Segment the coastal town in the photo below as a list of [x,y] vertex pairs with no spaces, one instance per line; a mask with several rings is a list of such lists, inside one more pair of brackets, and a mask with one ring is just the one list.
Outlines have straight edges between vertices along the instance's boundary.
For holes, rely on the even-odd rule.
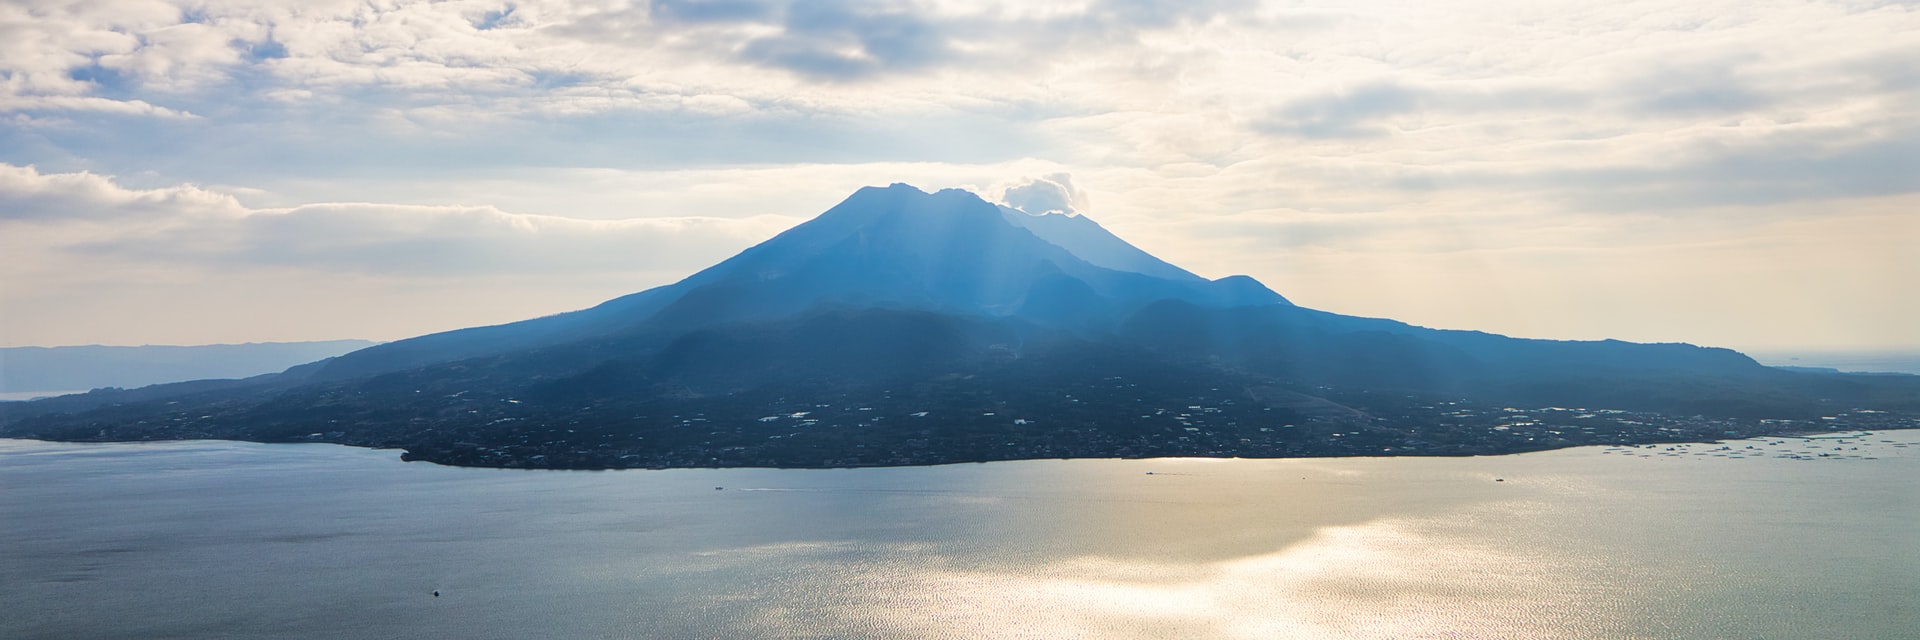
[[[511,398],[472,401],[445,426],[422,425],[407,437],[362,441],[349,430],[305,434],[303,439],[405,448],[407,459],[465,466],[532,468],[845,467],[919,465],[1043,458],[1423,456],[1490,455],[1590,445],[1636,446],[1710,442],[1747,437],[1920,428],[1920,417],[1856,408],[1805,418],[1738,419],[1584,407],[1512,407],[1453,398],[1320,388],[1314,397],[1276,387],[1207,387],[1173,398],[1141,398],[1134,384],[1116,376],[1099,385],[1032,393],[952,394],[937,403],[888,391],[766,398],[731,396],[589,408],[556,417]],[[620,411],[652,411],[613,418]]]

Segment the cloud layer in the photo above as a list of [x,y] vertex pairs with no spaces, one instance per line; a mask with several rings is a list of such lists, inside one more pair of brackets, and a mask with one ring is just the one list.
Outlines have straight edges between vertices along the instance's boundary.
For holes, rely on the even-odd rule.
[[[248,208],[232,196],[190,185],[132,190],[91,173],[41,174],[35,168],[0,165],[0,244],[7,252],[9,331],[57,333],[75,327],[96,330],[102,321],[78,322],[66,308],[85,293],[139,287],[143,315],[155,304],[187,316],[197,307],[211,317],[227,315],[222,309],[247,307],[247,298],[230,298],[237,290],[281,299],[304,289],[326,293],[295,302],[277,322],[306,327],[345,326],[398,336],[470,325],[471,319],[433,312],[433,302],[446,296],[488,292],[492,321],[505,321],[579,307],[683,275],[688,266],[716,262],[799,221],[774,215],[736,218],[669,216],[615,220],[594,220],[510,213],[488,206],[433,206],[365,203],[320,203],[281,209]],[[332,290],[348,283],[375,298],[404,297],[409,291],[445,286],[446,291],[384,309],[342,306]],[[253,309],[235,324],[277,314],[273,309]],[[90,311],[112,300],[85,302]],[[215,320],[212,328],[237,328]],[[108,313],[108,322],[128,316]],[[83,334],[64,341],[88,341]]]
[[[379,284],[388,303],[439,285],[442,297],[476,295],[511,277],[597,283],[537,290],[532,301],[472,321],[551,312],[672,279],[870,183],[973,187],[1023,207],[1088,213],[1152,251],[1211,276],[1248,271],[1295,299],[1330,310],[1391,315],[1428,324],[1564,337],[1614,336],[1745,345],[1918,344],[1909,294],[1875,284],[1919,275],[1910,252],[1920,176],[1920,5],[1909,2],[1512,3],[1364,1],[1329,7],[1282,1],[1079,0],[1052,2],[689,0],[317,0],[25,0],[0,5],[0,223],[9,229],[8,288],[8,344],[127,340],[131,329],[73,322],[78,308],[109,313],[164,297],[99,284],[253,271]],[[1747,318],[1769,299],[1818,300],[1776,329],[1753,327]],[[428,326],[368,323],[309,337],[393,337]],[[1676,294],[1673,268],[1738,296]],[[244,320],[252,301],[195,298]],[[1542,299],[1580,313],[1517,312]],[[42,328],[64,326],[102,332],[92,339]],[[48,294],[94,291],[86,304]],[[469,324],[448,310],[434,327]]]

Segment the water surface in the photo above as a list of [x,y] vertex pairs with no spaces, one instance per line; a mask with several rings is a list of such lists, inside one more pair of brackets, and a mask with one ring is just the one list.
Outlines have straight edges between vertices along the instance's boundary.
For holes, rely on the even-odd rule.
[[1910,351],[1787,351],[1783,352],[1753,352],[1748,354],[1760,363],[1771,366],[1787,366],[1821,368],[1830,368],[1845,372],[1893,373],[1920,374],[1920,352]]
[[0,441],[0,637],[286,638],[759,637],[816,638],[1900,638],[1920,629],[1920,436],[1907,431],[1820,439],[1774,439],[1645,449],[1587,448],[1500,457],[1283,460],[1034,461],[891,469],[562,472],[467,469],[398,462],[397,453],[335,446],[194,442],[106,445]]

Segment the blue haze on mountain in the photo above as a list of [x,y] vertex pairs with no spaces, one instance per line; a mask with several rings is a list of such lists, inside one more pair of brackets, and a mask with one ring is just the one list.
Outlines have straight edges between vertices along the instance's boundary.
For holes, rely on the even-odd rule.
[[930,194],[905,184],[864,188],[817,217],[677,283],[618,298],[589,309],[510,324],[460,330],[386,344],[330,362],[321,376],[339,377],[394,370],[430,363],[558,343],[647,326],[664,330],[779,319],[824,306],[918,310],[986,317],[1014,317],[1044,326],[1081,330],[1110,330],[1129,315],[1157,301],[1176,300],[1208,308],[1291,304],[1252,278],[1235,276],[1209,281],[1139,250],[1086,217],[1061,214],[1034,215],[986,202],[973,193],[951,188]]
[[930,193],[899,183],[861,189],[821,215],[676,283],[614,299],[593,308],[503,325],[458,330],[388,343],[336,358],[313,372],[317,379],[343,379],[462,359],[620,336],[663,335],[797,318],[829,309],[917,311],[996,322],[1021,335],[1039,330],[1232,359],[1258,357],[1275,373],[1358,384],[1390,382],[1457,392],[1466,380],[1506,372],[1549,372],[1582,366],[1598,371],[1754,371],[1759,365],[1737,352],[1675,344],[1525,340],[1477,332],[1427,329],[1389,320],[1351,317],[1297,307],[1253,278],[1237,275],[1210,281],[1139,250],[1084,216],[1050,213],[1037,215],[987,202],[974,194],[953,188]]
[[1076,257],[1098,267],[1141,274],[1168,280],[1189,282],[1204,279],[1199,276],[1159,259],[1117,237],[1092,220],[1084,216],[1057,212],[1034,214],[1004,206],[999,209],[1008,222],[1027,230],[1043,240],[1067,250]]
[[[1475,331],[1443,330],[1301,308],[1250,277],[1202,278],[1133,247],[1087,218],[1053,210],[1041,214],[995,205],[963,190],[933,192],[898,184],[865,188],[815,218],[678,282],[554,316],[428,335],[375,346],[250,380],[188,382],[19,403],[0,408],[0,436],[79,440],[221,438],[267,441],[320,441],[404,449],[412,459],[448,464],[553,468],[907,465],[1053,457],[1454,455],[1775,433],[1802,427],[1903,428],[1920,416],[1920,378],[1788,371],[1764,366],[1733,350],[1676,344],[1520,339]],[[1568,416],[1578,426],[1498,422],[1517,408],[1607,408]]]
[[[1036,341],[1074,340],[1185,358],[1298,381],[1456,393],[1494,390],[1528,398],[1620,402],[1646,395],[1661,405],[1687,404],[1677,386],[1651,382],[1653,375],[1767,375],[1755,361],[1731,350],[1688,345],[1518,339],[1481,332],[1427,329],[1390,320],[1353,317],[1302,308],[1248,276],[1205,279],[1135,248],[1086,217],[1057,212],[1037,214],[993,204],[961,189],[927,193],[906,184],[863,188],[823,214],[676,283],[617,298],[592,308],[509,324],[440,333],[364,349],[312,368],[313,380],[341,380],[475,357],[514,354],[523,368],[554,367],[563,352],[575,368],[618,359],[656,358],[648,376],[685,381],[686,367],[697,368],[713,393],[737,391],[810,366],[839,361],[840,369],[878,384],[885,372],[964,367],[984,351]],[[774,325],[784,326],[779,338],[740,336]],[[1594,375],[1631,384],[1593,384]],[[908,362],[904,353],[919,353],[925,362]],[[874,322],[865,336],[851,327]]]

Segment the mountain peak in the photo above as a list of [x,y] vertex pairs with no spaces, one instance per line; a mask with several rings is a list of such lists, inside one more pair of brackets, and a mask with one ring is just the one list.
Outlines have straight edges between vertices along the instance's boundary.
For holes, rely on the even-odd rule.
[[[1100,309],[1123,310],[1168,298],[1217,307],[1289,303],[1257,283],[1209,281],[1165,262],[1125,242],[1085,216],[1033,215],[992,203],[970,191],[948,188],[929,193],[904,182],[863,188],[819,216],[675,285],[706,305],[724,290],[727,310],[753,310],[744,317],[774,318],[825,303],[927,309],[993,316],[1018,315],[1021,308],[1037,308],[1035,298],[1061,291],[1092,291],[1102,300],[1082,314],[1095,314]],[[708,323],[717,320],[704,311],[692,315]],[[1078,280],[1078,285],[1064,286],[1059,279]]]
[[[815,220],[842,225],[871,225],[888,216],[905,215],[920,217],[968,216],[977,223],[986,223],[986,218],[992,217],[1023,230],[1089,264],[1106,269],[1140,274],[1162,279],[1193,283],[1207,280],[1149,254],[1120,238],[1090,218],[1077,212],[1054,211],[1033,213],[1002,204],[995,204],[970,190],[947,188],[929,193],[909,184],[897,182],[885,187],[865,186]],[[851,229],[837,228],[830,233],[852,233]],[[810,222],[794,229],[792,233],[815,224]],[[1277,302],[1285,303],[1285,299],[1273,294]]]

